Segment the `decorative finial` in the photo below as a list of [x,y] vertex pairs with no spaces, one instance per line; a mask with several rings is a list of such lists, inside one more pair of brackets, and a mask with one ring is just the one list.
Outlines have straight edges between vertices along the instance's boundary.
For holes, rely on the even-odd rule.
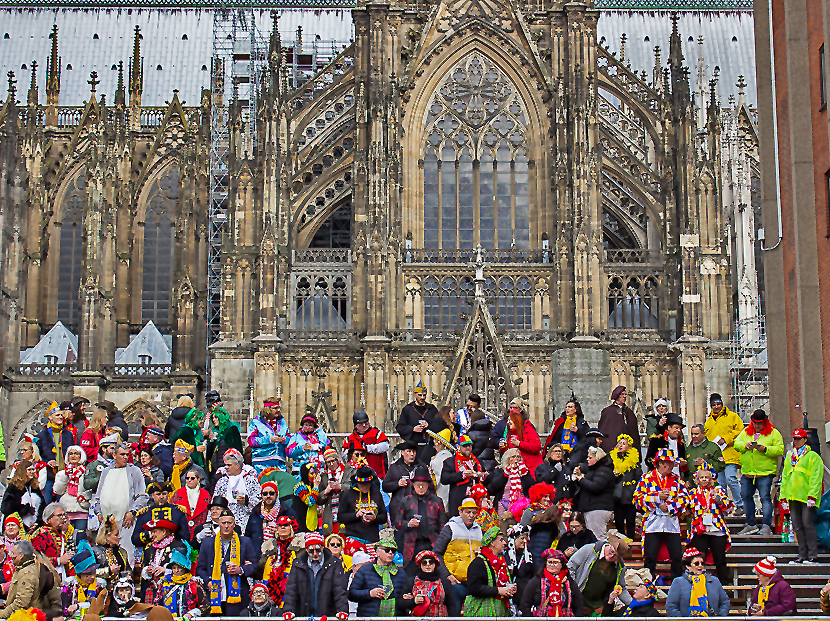
[[739,75],[738,81],[736,85],[739,90],[739,95],[744,95],[744,90],[747,85],[747,84],[743,75]]
[[98,75],[96,71],[92,71],[90,74],[91,79],[87,82],[91,87],[91,93],[94,95],[96,91],[96,87],[100,82],[97,78]]
[[15,75],[13,71],[9,71],[7,74],[8,78],[8,97],[10,101],[14,101],[16,94],[16,84]]
[[670,18],[672,22],[672,34],[674,35],[678,35],[678,27],[679,17],[677,13],[673,11]]
[[620,62],[625,64],[626,43],[627,37],[626,33],[622,33],[620,38],[621,42],[620,47]]

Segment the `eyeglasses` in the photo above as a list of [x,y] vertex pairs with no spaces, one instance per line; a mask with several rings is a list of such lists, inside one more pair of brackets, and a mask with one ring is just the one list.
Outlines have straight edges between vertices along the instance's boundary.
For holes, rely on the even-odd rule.
[[271,497],[276,496],[276,493],[272,491],[268,492],[262,492],[261,496],[262,495],[264,497]]
[[435,565],[436,563],[434,559],[427,557],[428,558],[424,558],[421,562],[421,565]]
[[342,544],[340,542],[336,541],[332,541],[332,542],[328,544],[328,547],[333,548],[338,548],[342,547]]
[[322,552],[323,548],[319,545],[313,545],[306,548],[307,552],[312,553],[317,553]]

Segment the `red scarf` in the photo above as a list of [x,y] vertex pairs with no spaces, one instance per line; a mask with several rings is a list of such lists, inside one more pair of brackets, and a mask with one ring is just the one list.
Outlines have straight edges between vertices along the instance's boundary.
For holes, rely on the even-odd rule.
[[[460,473],[466,470],[470,470],[480,472],[484,471],[483,470],[477,458],[471,454],[469,458],[464,458],[459,450],[455,456],[455,461],[456,471]],[[462,482],[466,482],[470,480],[469,478],[465,478]]]
[[563,610],[564,596],[567,590],[567,570],[563,568],[558,574],[553,575],[545,567],[543,574],[541,588],[542,599],[539,607],[535,612],[535,616],[552,617],[574,616],[570,606],[568,610]]
[[[508,569],[504,560],[501,556],[497,557],[489,547],[481,547],[479,552],[491,566],[495,574],[495,588],[506,586],[509,582],[510,578]],[[509,602],[510,597],[502,597],[505,603]]]
[[512,467],[505,468],[505,473],[508,477],[507,483],[504,492],[504,498],[509,500],[511,504],[523,496],[522,481],[522,477],[528,473],[529,471],[523,460],[520,460],[519,463]]
[[80,464],[76,466],[66,465],[65,472],[68,479],[67,492],[68,496],[76,497],[78,494],[78,489],[81,478],[85,472],[85,466]]

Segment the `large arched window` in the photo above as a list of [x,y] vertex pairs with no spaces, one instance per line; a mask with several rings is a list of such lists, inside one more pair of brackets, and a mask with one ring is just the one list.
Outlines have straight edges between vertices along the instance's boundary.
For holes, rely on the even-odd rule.
[[175,217],[179,191],[179,171],[174,167],[169,169],[154,182],[148,194],[144,226],[142,274],[142,324],[152,321],[161,332],[169,332],[172,282],[175,252]]
[[57,298],[57,318],[70,330],[77,333],[80,304],[80,283],[83,264],[83,245],[82,240],[84,207],[86,200],[86,179],[84,174],[78,174],[68,186],[63,202],[59,233],[60,244],[59,251]]
[[424,151],[424,244],[425,248],[466,249],[480,244],[487,249],[516,247],[522,249],[529,247],[529,213],[527,131],[527,116],[517,89],[507,76],[484,55],[474,52],[461,59],[447,74],[437,89],[428,107]]

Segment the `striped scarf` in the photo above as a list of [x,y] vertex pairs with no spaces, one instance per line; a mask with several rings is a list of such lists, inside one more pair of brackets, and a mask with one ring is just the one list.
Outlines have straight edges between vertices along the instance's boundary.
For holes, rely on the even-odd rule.
[[276,523],[279,517],[281,506],[279,499],[278,498],[270,511],[266,511],[264,504],[261,509],[261,513],[263,520],[263,541],[269,541],[276,537]]
[[[210,614],[221,614],[221,588],[223,555],[222,550],[222,537],[216,534],[214,544],[214,556],[211,577],[209,586],[211,607]],[[240,575],[229,576],[227,591],[227,603],[241,603]],[[239,537],[235,531],[229,543],[227,563],[241,566],[241,549]]]
[[575,446],[577,441],[577,437],[575,432],[571,431],[571,427],[575,426],[576,420],[576,413],[572,416],[566,417],[561,428],[563,429],[560,443],[566,452],[571,452]]
[[528,469],[524,461],[520,461],[515,465],[506,467],[504,471],[507,476],[507,481],[504,493],[504,499],[509,501],[511,504],[519,499],[522,495],[523,490],[522,485],[522,477],[528,473]]

